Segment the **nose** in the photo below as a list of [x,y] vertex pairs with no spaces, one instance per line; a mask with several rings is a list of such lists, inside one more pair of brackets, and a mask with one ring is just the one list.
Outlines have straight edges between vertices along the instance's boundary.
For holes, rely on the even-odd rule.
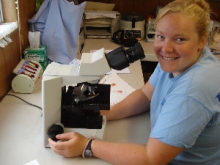
[[164,41],[162,48],[163,51],[166,52],[172,52],[173,50],[173,46],[172,41]]

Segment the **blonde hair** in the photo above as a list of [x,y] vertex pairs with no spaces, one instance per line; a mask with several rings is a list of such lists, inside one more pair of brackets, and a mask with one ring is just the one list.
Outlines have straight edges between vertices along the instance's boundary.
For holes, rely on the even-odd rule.
[[160,10],[156,18],[155,23],[155,27],[157,23],[164,15],[165,15],[169,13],[182,13],[188,15],[190,20],[191,19],[195,20],[195,25],[199,36],[202,36],[207,34],[209,28],[210,18],[210,14],[211,10],[209,4],[204,0],[174,0],[174,1],[168,4]]

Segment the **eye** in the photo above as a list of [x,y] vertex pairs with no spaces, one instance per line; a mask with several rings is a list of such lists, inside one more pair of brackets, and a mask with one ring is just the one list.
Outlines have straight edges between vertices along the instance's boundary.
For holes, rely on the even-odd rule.
[[162,40],[165,38],[161,35],[156,35],[157,39]]
[[177,38],[176,41],[178,42],[182,42],[186,40],[185,38]]

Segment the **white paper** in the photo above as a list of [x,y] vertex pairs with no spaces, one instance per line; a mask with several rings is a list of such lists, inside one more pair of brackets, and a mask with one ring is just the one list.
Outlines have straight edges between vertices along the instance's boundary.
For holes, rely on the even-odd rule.
[[100,18],[107,18],[105,17],[110,18],[116,18],[116,16],[120,13],[116,11],[103,11],[99,10],[101,11],[95,10],[88,10],[84,12],[85,16],[85,19],[89,19]]
[[112,106],[119,102],[125,98],[136,89],[132,87],[126,82],[116,74],[112,74],[110,75],[106,75],[101,79],[99,83],[102,84],[109,84],[111,85],[110,102],[111,106]]
[[34,160],[25,164],[23,165],[40,165],[37,160]]
[[68,64],[72,65],[77,66],[79,67],[81,64],[81,60],[74,58],[76,59],[74,59]]

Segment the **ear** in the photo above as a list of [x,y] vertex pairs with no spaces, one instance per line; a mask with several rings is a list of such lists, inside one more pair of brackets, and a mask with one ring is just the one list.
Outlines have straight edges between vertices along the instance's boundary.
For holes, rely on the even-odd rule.
[[198,50],[201,50],[203,48],[207,41],[208,35],[209,34],[204,34],[204,35],[200,37],[199,46],[198,45]]

